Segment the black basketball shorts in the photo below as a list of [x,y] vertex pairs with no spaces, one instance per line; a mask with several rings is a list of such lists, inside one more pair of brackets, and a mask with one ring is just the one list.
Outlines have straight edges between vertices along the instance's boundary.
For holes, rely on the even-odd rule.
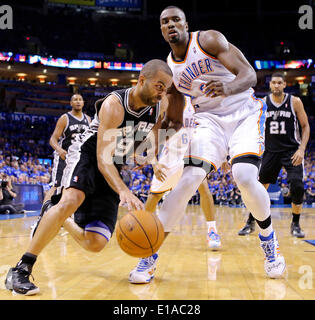
[[291,158],[296,151],[296,150],[290,150],[282,152],[275,152],[265,151],[263,155],[259,175],[259,181],[263,184],[272,184],[276,183],[279,173],[282,167],[286,168],[287,174],[287,179],[289,183],[294,179],[303,181],[303,175],[304,169],[302,164],[298,166],[293,166]]
[[85,142],[76,142],[69,147],[67,158],[67,165],[64,174],[62,184],[65,188],[74,188],[84,191],[86,198],[82,204],[75,213],[74,216],[75,222],[82,228],[94,221],[101,221],[108,227],[111,233],[113,233],[117,219],[119,200],[119,196],[109,185],[101,173],[98,169],[96,151],[96,136],[93,135],[89,137],[87,135]]
[[60,187],[64,169],[66,165],[66,163],[64,159],[63,161],[60,157],[57,152],[54,152],[54,157],[52,173],[52,186],[55,187]]

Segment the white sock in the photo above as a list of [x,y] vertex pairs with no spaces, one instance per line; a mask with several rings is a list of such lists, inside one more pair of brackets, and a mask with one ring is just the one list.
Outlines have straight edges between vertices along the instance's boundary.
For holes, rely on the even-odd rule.
[[215,233],[217,233],[216,225],[216,221],[206,221],[207,225],[207,226],[208,234],[212,228],[213,231],[214,230]]
[[206,174],[205,170],[201,168],[188,166],[184,170],[182,176],[174,189],[168,194],[163,203],[160,209],[159,217],[164,227],[164,232],[170,232],[176,225],[185,212],[188,203],[192,196],[193,196],[203,180],[205,178]]
[[271,223],[270,226],[265,229],[259,228],[260,229],[260,233],[263,237],[267,237],[273,232],[273,228]]
[[[242,198],[247,208],[252,214],[254,218],[260,221],[265,221],[270,215],[270,199],[267,191],[264,187],[258,180],[258,169],[255,165],[247,163],[237,163],[232,166],[232,173],[238,187],[240,189]],[[269,236],[273,230],[272,223],[267,228],[263,229],[259,227],[261,235],[265,237]]]

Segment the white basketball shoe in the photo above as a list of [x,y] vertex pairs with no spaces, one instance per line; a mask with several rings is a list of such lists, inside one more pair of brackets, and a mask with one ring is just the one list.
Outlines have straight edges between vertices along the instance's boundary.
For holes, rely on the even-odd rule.
[[214,250],[219,250],[221,246],[221,240],[220,236],[216,233],[214,229],[211,228],[208,232],[207,235],[207,240],[208,246],[211,250],[216,251]]
[[141,258],[138,263],[136,267],[130,272],[129,277],[129,282],[134,284],[149,283],[154,277],[154,273],[155,273],[158,256],[157,252],[151,256],[147,258]]
[[274,231],[266,238],[262,237],[259,233],[260,242],[261,241],[260,245],[264,253],[265,257],[265,261],[264,265],[265,271],[270,278],[280,278],[284,272],[286,267],[285,261],[284,257],[280,254],[278,242]]

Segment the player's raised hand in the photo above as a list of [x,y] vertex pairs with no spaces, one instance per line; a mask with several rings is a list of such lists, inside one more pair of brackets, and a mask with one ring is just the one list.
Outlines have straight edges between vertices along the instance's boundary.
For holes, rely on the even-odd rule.
[[128,211],[137,210],[144,210],[144,204],[128,189],[126,190],[124,190],[119,193],[120,201],[119,206],[123,206],[127,207]]

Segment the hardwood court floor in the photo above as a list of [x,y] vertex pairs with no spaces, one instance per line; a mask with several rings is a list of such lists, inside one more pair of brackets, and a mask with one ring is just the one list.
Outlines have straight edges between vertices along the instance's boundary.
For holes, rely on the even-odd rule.
[[[216,212],[218,229],[222,239],[222,249],[214,253],[207,248],[205,239],[206,227],[200,206],[189,206],[185,215],[181,222],[169,236],[159,252],[160,256],[155,279],[152,283],[144,285],[132,285],[127,282],[129,272],[136,264],[138,260],[125,254],[117,245],[115,234],[107,247],[101,253],[90,253],[79,247],[69,235],[59,234],[40,255],[33,271],[35,283],[41,290],[39,295],[27,297],[12,294],[4,288],[4,280],[9,267],[15,265],[28,246],[30,227],[37,217],[26,217],[18,219],[0,220],[0,300],[139,300],[216,300],[227,299],[248,300],[315,299],[315,279],[312,275],[315,270],[315,246],[290,236],[289,229],[291,218],[289,209],[277,208],[272,209],[273,224],[280,244],[280,249],[286,260],[287,268],[284,278],[276,280],[267,278],[263,268],[263,255],[259,246],[257,231],[249,236],[242,237],[237,235],[238,230],[242,227],[247,216],[246,209],[239,208],[217,207]],[[315,209],[304,209],[301,225],[306,233],[306,239],[315,239]]]

